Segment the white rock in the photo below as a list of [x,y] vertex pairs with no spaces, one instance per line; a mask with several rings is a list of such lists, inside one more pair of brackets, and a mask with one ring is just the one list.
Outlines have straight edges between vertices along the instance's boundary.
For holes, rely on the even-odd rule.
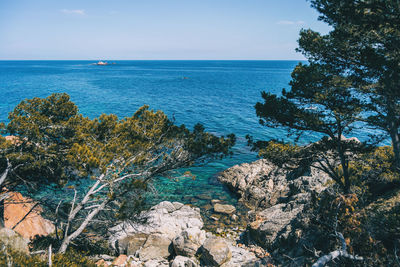
[[187,257],[181,256],[176,256],[174,260],[172,261],[171,266],[172,267],[197,267],[200,265],[197,263],[193,260]]
[[206,265],[207,266],[219,266],[227,262],[231,259],[232,255],[232,254],[227,242],[224,239],[216,237],[212,237],[206,239],[202,247],[202,250],[201,259]]
[[[145,211],[141,213],[137,222],[127,221],[109,229],[110,237],[109,242],[114,249],[117,249],[118,243],[117,241],[125,239],[126,237],[140,233],[149,235],[155,233],[162,234],[171,240],[183,231],[189,228],[196,228],[201,229],[203,226],[203,222],[201,217],[199,208],[193,208],[187,205],[181,205],[181,203],[164,201],[153,207],[149,211]],[[123,251],[127,249],[126,247],[119,247],[119,251]]]
[[200,230],[199,228],[188,228],[180,233],[178,236],[173,239],[173,246],[175,251],[177,255],[180,255],[189,257],[193,257],[204,242],[206,238],[206,234],[204,230]]

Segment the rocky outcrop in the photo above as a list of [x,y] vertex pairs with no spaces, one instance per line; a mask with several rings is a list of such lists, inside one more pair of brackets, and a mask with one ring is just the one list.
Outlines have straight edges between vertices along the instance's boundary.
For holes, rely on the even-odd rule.
[[[177,202],[172,202],[164,201],[153,207],[148,211],[142,212],[137,221],[126,221],[110,229],[109,228],[111,246],[121,253],[127,253],[128,247],[130,255],[133,255],[146,245],[148,238],[153,234],[157,234],[158,238],[168,239],[170,242],[183,231],[189,228],[196,228],[201,229],[203,226],[203,222],[200,214],[200,210]],[[165,244],[168,242],[164,241],[161,243]]]
[[6,228],[2,228],[1,230],[0,228],[0,245],[3,246],[3,245],[7,247],[16,252],[20,252],[22,253],[29,254],[28,240],[24,238],[14,231],[10,229]]
[[37,235],[42,236],[47,236],[55,231],[55,227],[49,220],[45,219],[41,216],[42,210],[40,206],[32,200],[28,198],[24,197],[18,192],[8,192],[9,197],[5,200],[4,209],[4,213],[5,227],[10,228],[14,228],[15,231],[25,238],[31,239]]
[[254,217],[253,221],[248,226],[248,233],[250,237],[263,247],[268,249],[270,251],[279,247],[281,243],[289,239],[296,230],[292,225],[298,225],[302,219],[301,216],[304,215],[304,211],[308,200],[308,195],[304,194],[297,197],[287,203],[281,203],[258,212],[253,212],[249,215]]
[[325,188],[325,184],[331,179],[325,173],[313,167],[305,168],[300,168],[295,171],[290,172],[275,165],[265,159],[261,159],[251,163],[245,163],[240,165],[236,165],[220,173],[217,179],[227,186],[230,190],[238,195],[241,201],[251,208],[267,208],[280,203],[287,202],[290,197],[299,193],[321,192]]
[[[142,212],[137,221],[127,221],[109,229],[111,245],[122,254],[126,254],[128,258],[127,262],[133,266],[218,266],[223,265],[224,267],[249,266],[262,266],[260,261],[255,254],[244,248],[238,247],[234,241],[224,239],[202,230],[203,224],[200,214],[200,210],[180,203],[174,202],[173,203],[165,201],[153,207],[148,211]],[[199,256],[203,263],[198,263]]]
[[237,165],[221,173],[218,179],[225,184],[234,192],[238,194],[240,200],[248,206],[254,209],[248,213],[250,222],[247,228],[247,236],[261,246],[271,252],[287,243],[290,240],[295,240],[302,226],[308,219],[307,206],[310,201],[313,194],[317,194],[325,190],[330,179],[327,174],[313,167],[301,168],[291,171],[276,166],[265,159],[262,159],[249,164]]

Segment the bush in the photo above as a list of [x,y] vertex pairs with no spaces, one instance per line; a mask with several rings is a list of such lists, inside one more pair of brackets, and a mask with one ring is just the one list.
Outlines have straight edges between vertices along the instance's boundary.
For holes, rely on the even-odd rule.
[[[47,267],[48,263],[46,257],[37,255],[32,256],[17,252],[12,251],[8,248],[4,248],[0,253],[0,266],[26,267],[28,266],[41,267]],[[86,256],[86,255],[75,252],[75,251],[70,250],[64,254],[53,254],[52,259],[53,267],[84,267],[96,267],[95,263]]]

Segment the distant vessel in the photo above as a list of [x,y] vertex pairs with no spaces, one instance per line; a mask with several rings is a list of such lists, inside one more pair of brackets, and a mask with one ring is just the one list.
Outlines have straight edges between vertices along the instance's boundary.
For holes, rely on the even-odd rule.
[[108,65],[108,63],[106,62],[100,61],[96,63],[93,64],[96,65]]

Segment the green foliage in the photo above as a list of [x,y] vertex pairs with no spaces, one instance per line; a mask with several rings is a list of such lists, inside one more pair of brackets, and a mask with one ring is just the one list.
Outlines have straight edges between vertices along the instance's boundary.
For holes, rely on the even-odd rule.
[[35,98],[22,101],[9,115],[10,122],[6,127],[6,131],[15,137],[14,141],[7,141],[0,136],[1,165],[6,166],[6,157],[10,160],[13,166],[19,166],[14,172],[14,180],[22,179],[37,182],[44,181],[55,182],[63,185],[69,180],[76,178],[77,170],[80,178],[98,172],[103,172],[118,161],[119,168],[129,166],[135,169],[153,167],[148,165],[148,159],[157,155],[157,162],[165,160],[170,152],[178,146],[186,157],[180,157],[173,165],[179,162],[179,166],[169,166],[161,171],[191,163],[198,159],[229,155],[235,142],[234,134],[227,137],[218,137],[205,132],[203,126],[197,124],[192,132],[184,126],[176,126],[163,112],[150,110],[148,106],[143,106],[131,116],[120,120],[117,116],[103,114],[98,118],[91,120],[80,115],[76,106],[70,99],[67,94],[53,94],[46,98]]
[[[338,241],[334,234],[336,231],[342,233],[346,242],[348,252],[352,254],[363,256],[365,260],[358,263],[361,266],[384,266],[394,262],[393,254],[389,255],[386,247],[382,244],[382,240],[376,234],[376,232],[371,232],[371,226],[368,219],[373,215],[359,202],[357,195],[353,194],[345,195],[325,192],[315,200],[317,209],[314,213],[316,215],[314,223],[318,230],[318,237],[315,244],[316,249],[328,253],[336,249],[340,246],[340,241]],[[356,262],[343,260],[340,261],[341,266],[358,266]]]
[[[265,92],[261,93],[265,103],[256,103],[255,108],[261,124],[270,127],[284,127],[292,134],[297,134],[297,138],[308,132],[318,133],[325,136],[318,142],[304,147],[295,146],[274,142],[253,142],[250,138],[248,143],[255,144],[253,148],[260,151],[260,155],[282,166],[284,162],[299,164],[317,162],[320,168],[328,174],[346,192],[350,189],[351,183],[349,169],[349,152],[354,153],[366,150],[365,144],[351,140],[346,140],[342,135],[352,133],[359,115],[362,111],[361,102],[354,95],[346,79],[336,73],[334,69],[315,64],[305,65],[299,64],[292,73],[291,91],[283,90],[281,97]],[[336,170],[338,165],[334,162],[339,162],[341,170],[340,174]]]
[[78,127],[83,123],[84,118],[78,114],[78,110],[74,103],[71,102],[67,94],[53,94],[45,99],[37,98],[21,101],[9,115],[10,122],[6,128],[7,132],[15,137],[14,142],[7,142],[3,148],[1,157],[3,162],[6,156],[14,166],[20,166],[9,176],[18,182],[24,181],[37,183],[47,181],[63,184],[70,178],[71,167],[67,164],[66,156],[73,143],[77,141],[77,135]]
[[[11,263],[11,266],[20,267],[32,266],[39,267],[47,267],[48,265],[47,259],[45,257],[36,255],[33,256],[29,256],[25,254],[12,251],[8,249],[4,249],[4,250],[0,252],[0,266],[8,266],[8,263]],[[95,262],[89,259],[86,255],[78,253],[71,250],[64,254],[53,254],[52,261],[52,266],[57,267],[64,267],[66,266],[71,267],[79,267],[83,266],[88,267],[96,267]]]
[[74,143],[67,157],[71,164],[75,164],[78,169],[84,174],[88,173],[94,168],[99,168],[103,171],[110,166],[110,163],[117,161],[123,162],[130,158],[130,162],[124,162],[137,169],[142,167],[151,168],[148,164],[148,159],[156,156],[161,160],[165,160],[171,151],[178,146],[182,149],[179,151],[186,154],[185,158],[181,157],[179,164],[183,165],[192,163],[193,161],[202,157],[225,156],[230,154],[230,148],[235,144],[235,139],[234,135],[229,135],[228,138],[220,137],[204,132],[203,126],[199,124],[195,126],[193,132],[189,131],[186,127],[182,126],[179,127],[174,125],[163,112],[150,110],[148,106],[143,106],[130,117],[120,120],[114,115],[102,115],[97,119],[90,121],[82,128],[81,132],[84,142]]
[[[141,107],[130,117],[120,119],[116,116],[103,114],[98,118],[91,120],[82,116],[67,94],[53,94],[46,98],[35,98],[22,101],[9,115],[10,121],[5,130],[14,137],[8,141],[0,137],[0,163],[5,170],[9,161],[13,167],[7,178],[7,185],[17,185],[36,189],[36,193],[50,184],[56,184],[65,192],[75,191],[75,197],[68,196],[59,203],[46,203],[58,207],[57,222],[65,222],[66,228],[60,250],[64,252],[71,241],[66,237],[74,232],[72,239],[85,236],[86,229],[95,215],[104,229],[110,222],[131,217],[143,207],[143,192],[147,191],[149,181],[153,178],[175,169],[214,158],[231,155],[231,147],[235,144],[235,136],[218,137],[204,131],[204,126],[197,124],[192,132],[184,126],[177,126],[161,111],[150,110],[148,106]],[[75,209],[73,217],[69,217],[71,208]],[[89,187],[80,189],[80,184]],[[68,202],[75,200],[75,205]],[[94,181],[88,181],[90,176]]]
[[400,181],[400,174],[394,167],[394,157],[393,148],[389,146],[385,146],[381,147],[377,147],[371,152],[362,154],[358,160],[349,165],[353,175],[354,179],[358,181],[355,184],[359,186],[361,190],[367,193],[369,198],[373,199],[389,190],[399,185]]
[[400,137],[399,133],[400,119],[398,115],[400,111],[400,91],[398,87],[400,80],[400,49],[399,45],[400,39],[400,8],[398,0],[369,0],[365,1],[347,0],[311,0],[312,6],[321,13],[320,19],[332,26],[333,30],[328,35],[322,35],[311,30],[302,30],[299,41],[300,46],[299,50],[314,64],[319,64],[333,67],[346,76],[365,102],[363,107],[366,111],[364,120],[368,122],[372,127],[380,129],[388,134],[392,140],[395,160],[393,162],[396,167],[400,169]]
[[[293,161],[297,159],[294,165],[301,165],[300,161],[305,157],[301,155],[303,151],[302,147],[296,145],[292,145],[289,143],[285,143],[273,141],[269,141],[266,145],[262,145],[259,150],[259,156],[269,159],[273,163],[281,167],[285,164],[289,164],[293,163]],[[255,145],[260,147],[261,142]]]

